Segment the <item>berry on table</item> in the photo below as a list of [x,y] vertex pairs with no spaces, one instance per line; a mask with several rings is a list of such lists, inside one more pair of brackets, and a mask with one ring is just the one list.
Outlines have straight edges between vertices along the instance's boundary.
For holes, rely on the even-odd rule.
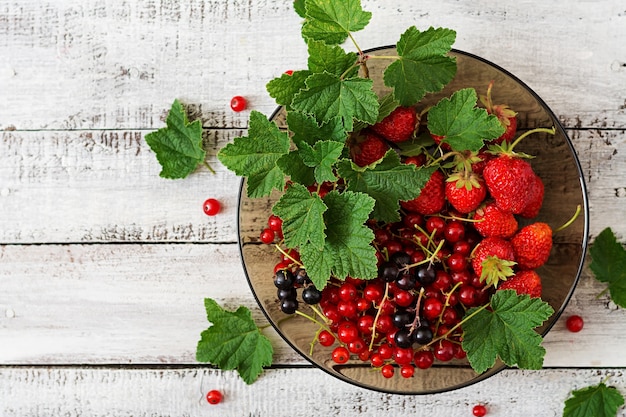
[[581,331],[584,325],[584,321],[582,317],[578,315],[573,315],[568,317],[566,321],[566,325],[567,329],[571,332],[577,332]]
[[208,198],[203,204],[203,209],[204,213],[208,216],[213,216],[217,214],[220,210],[221,209],[221,205],[219,201],[218,200],[213,198]]
[[245,98],[241,96],[235,96],[231,99],[230,104],[230,106],[232,110],[236,112],[240,112],[246,109],[247,105],[247,102]]
[[221,392],[218,390],[211,390],[206,394],[206,399],[208,403],[214,405],[219,404],[222,400],[223,396]]
[[482,404],[478,404],[473,406],[472,412],[473,416],[479,417],[483,417],[487,414],[487,410],[485,406]]

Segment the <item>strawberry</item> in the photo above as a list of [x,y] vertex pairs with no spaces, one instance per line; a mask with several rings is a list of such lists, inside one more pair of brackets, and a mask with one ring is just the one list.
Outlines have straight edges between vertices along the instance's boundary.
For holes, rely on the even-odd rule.
[[521,270],[498,286],[498,290],[502,290],[511,289],[516,291],[518,295],[528,294],[531,297],[541,297],[542,285],[540,276],[533,270]]
[[512,267],[515,265],[515,255],[512,244],[507,240],[497,237],[489,237],[482,240],[476,247],[473,252],[471,263],[475,274],[487,285],[497,286],[499,281],[505,279],[514,274]]
[[529,162],[522,158],[510,153],[503,153],[486,163],[483,174],[488,191],[502,210],[509,211],[515,214],[519,214],[525,209],[528,204],[528,197],[535,175]]
[[450,175],[446,181],[445,193],[446,197],[452,206],[460,213],[468,213],[475,210],[483,201],[488,193],[483,179],[470,171],[464,171]]
[[543,182],[539,176],[535,175],[532,182],[529,191],[527,204],[523,211],[519,214],[521,217],[530,219],[537,216],[541,208],[543,203],[544,191],[544,186]]
[[517,113],[510,109],[508,105],[504,104],[494,105],[491,96],[491,91],[493,87],[494,81],[491,81],[488,86],[486,95],[482,95],[480,99],[489,114],[495,115],[505,129],[505,132],[499,137],[491,142],[499,144],[504,141],[511,142],[515,135],[517,130]]
[[399,202],[406,211],[415,212],[425,215],[430,215],[438,213],[445,207],[445,177],[442,171],[435,170],[421,191],[420,195],[416,198],[412,200]]
[[548,260],[552,247],[552,229],[545,223],[541,222],[537,222],[526,226],[519,230],[511,240],[515,254],[516,261],[521,269],[535,269],[542,265]]
[[381,159],[391,147],[381,138],[372,132],[366,131],[350,146],[350,151],[352,159],[358,166],[367,166]]
[[473,220],[480,220],[474,224],[474,228],[484,237],[491,237],[510,238],[518,231],[518,223],[515,217],[511,212],[502,210],[496,205],[494,201],[489,201],[481,207],[477,209],[473,217]]
[[375,124],[371,128],[372,130],[384,138],[395,143],[404,142],[412,137],[420,120],[414,107],[406,107],[400,106],[395,109],[381,121]]
[[475,160],[471,165],[471,170],[478,175],[482,175],[485,167],[488,161],[493,158],[493,155],[481,149],[476,155]]

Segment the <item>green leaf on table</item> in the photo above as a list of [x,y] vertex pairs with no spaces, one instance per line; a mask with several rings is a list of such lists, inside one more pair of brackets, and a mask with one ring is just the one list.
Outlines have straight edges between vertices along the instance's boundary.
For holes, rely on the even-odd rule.
[[325,72],[311,75],[306,81],[306,89],[301,91],[293,98],[292,108],[314,116],[319,123],[325,123],[337,116],[341,118],[346,131],[352,131],[354,119],[373,125],[377,119],[379,106],[377,94],[372,90],[372,80],[359,77],[355,77],[343,79],[336,75]]
[[298,184],[291,184],[273,207],[273,213],[282,219],[282,228],[285,245],[289,248],[295,248],[302,245],[309,244],[314,248],[320,250],[324,247],[325,233],[324,212],[328,209],[318,194],[311,194],[306,187]]
[[384,84],[394,89],[394,97],[404,106],[413,106],[428,92],[436,92],[441,90],[445,85],[451,81],[456,73],[456,60],[448,55],[456,38],[456,32],[452,30],[443,28],[431,28],[421,33],[416,27],[412,26],[403,33],[396,46],[399,59],[390,64],[384,73]]
[[302,27],[302,34],[305,39],[312,39],[322,41],[328,44],[340,44],[344,42],[351,32],[355,32],[361,30],[366,27],[371,18],[371,12],[363,11],[360,0],[305,0],[306,15],[306,19]]
[[252,198],[260,197],[269,195],[273,188],[282,191],[285,183],[285,177],[281,169],[276,164],[277,160],[289,152],[290,142],[288,134],[280,131],[276,124],[268,120],[262,113],[253,110],[250,114],[248,137],[236,137],[233,142],[221,148],[217,155],[218,159],[229,169],[239,176],[244,176],[248,178],[247,189],[247,195]]
[[365,224],[374,205],[374,200],[365,194],[346,191],[342,193],[331,191],[322,199],[328,208],[324,215],[327,237],[321,250],[312,245],[304,245],[300,247],[301,259],[308,274],[316,288],[323,289],[332,275],[340,279],[344,279],[348,276],[365,279],[371,279],[377,277],[377,265],[376,250],[371,244],[374,238],[373,231]]
[[328,121],[320,125],[313,116],[304,113],[299,111],[292,111],[287,114],[287,123],[292,134],[292,140],[298,147],[301,142],[314,146],[317,141],[323,140],[327,140],[345,143],[347,137],[347,133],[339,117],[333,117]]
[[305,18],[306,18],[306,14],[305,1],[307,0],[294,0],[294,8],[296,12],[300,17]]
[[337,180],[334,172],[333,167],[341,155],[344,147],[343,143],[331,141],[319,141],[312,147],[306,143],[302,143],[299,150],[303,163],[309,167],[314,168],[314,176],[317,183],[321,184],[326,181],[333,182]]
[[616,388],[607,386],[603,383],[573,391],[571,397],[565,401],[563,417],[616,417],[618,409],[624,404],[624,398]]
[[205,302],[207,318],[211,325],[208,329],[203,331],[196,350],[196,359],[201,362],[207,362],[215,365],[224,370],[236,370],[243,380],[248,384],[254,382],[262,372],[264,366],[272,365],[273,348],[269,340],[255,324],[248,309],[242,306],[233,312],[224,310],[212,299],[206,297]]
[[614,233],[611,228],[605,228],[595,239],[590,248],[590,253],[591,259],[590,268],[598,281],[608,284],[611,300],[623,308],[626,308],[626,251],[620,242],[618,242]]
[[275,99],[276,103],[279,105],[284,106],[288,109],[290,109],[293,98],[298,92],[306,87],[305,82],[308,77],[313,73],[307,70],[300,70],[298,71],[294,71],[291,75],[287,74],[283,74],[279,77],[272,79],[267,83],[266,88],[270,96]]
[[478,98],[476,92],[472,87],[456,91],[450,98],[442,98],[428,113],[428,129],[432,134],[444,137],[443,141],[449,144],[453,150],[478,152],[483,146],[485,140],[495,139],[504,133],[504,128],[499,121],[497,116],[488,114],[485,109],[476,107]]
[[346,73],[345,78],[358,75],[357,57],[357,53],[351,52],[347,53],[340,46],[334,45],[329,45],[320,41],[310,40],[308,43],[308,69],[313,73],[318,73],[327,72],[340,77]]
[[406,201],[416,198],[437,167],[419,168],[412,164],[403,164],[395,151],[389,150],[379,163],[364,167],[359,167],[351,161],[344,159],[338,165],[338,173],[349,182],[347,190],[366,193],[376,201],[371,217],[379,221],[390,222],[396,222],[400,220],[400,206],[399,201]]
[[160,176],[164,178],[175,179],[185,178],[205,161],[206,153],[202,146],[202,127],[199,120],[190,123],[181,103],[176,99],[172,105],[166,120],[166,127],[150,133],[145,136],[146,142],[155,153],[158,161],[162,168]]
[[476,307],[470,309],[466,312],[463,327],[463,338],[462,347],[467,353],[467,357],[472,368],[478,373],[482,373],[494,365],[498,356],[508,366],[516,365],[523,369],[541,369],[546,350],[541,346],[542,338],[534,329],[539,326],[553,314],[553,308],[538,297],[532,298],[525,294],[520,296],[513,290],[499,290],[491,298],[490,305],[491,309]]

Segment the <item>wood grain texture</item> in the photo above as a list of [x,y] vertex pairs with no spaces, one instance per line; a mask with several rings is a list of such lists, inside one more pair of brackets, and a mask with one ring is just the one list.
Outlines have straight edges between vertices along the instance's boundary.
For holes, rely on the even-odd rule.
[[[552,370],[530,371],[506,370],[483,382],[447,393],[424,396],[406,396],[386,394],[362,389],[333,378],[319,370],[310,368],[269,370],[251,386],[247,386],[232,372],[221,372],[209,369],[112,369],[90,368],[9,368],[0,368],[0,390],[5,394],[0,400],[0,414],[4,417],[26,417],[42,415],[140,417],[180,416],[265,417],[355,416],[372,417],[406,415],[426,415],[434,417],[470,416],[474,405],[478,403],[486,404],[489,416],[525,417],[530,416],[562,416],[564,401],[569,398],[571,390],[597,384],[607,377],[611,384],[622,390],[626,387],[626,377],[622,369],[584,370]],[[223,401],[216,405],[209,405],[203,397],[210,389],[220,389],[224,395]],[[626,414],[620,410],[619,417]]]

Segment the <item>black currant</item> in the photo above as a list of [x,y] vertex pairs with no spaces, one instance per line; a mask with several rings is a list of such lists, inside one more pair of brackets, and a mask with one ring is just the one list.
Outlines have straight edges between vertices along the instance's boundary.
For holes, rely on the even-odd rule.
[[312,285],[311,285],[303,289],[302,294],[302,300],[307,304],[312,305],[317,304],[321,301],[322,297],[322,292]]
[[423,345],[427,344],[431,342],[433,338],[433,333],[430,327],[425,326],[421,326],[416,328],[412,334],[413,341],[419,344]]
[[418,269],[417,274],[417,278],[422,286],[426,286],[432,284],[436,279],[436,272],[434,267],[429,265],[430,266],[424,266]]
[[294,314],[298,308],[298,301],[295,299],[283,299],[280,304],[280,307],[281,311],[287,314]]
[[298,285],[302,286],[309,282],[310,282],[310,280],[306,271],[307,270],[302,269],[298,269],[295,275],[295,283]]
[[405,328],[409,324],[413,322],[415,314],[406,310],[399,310],[394,313],[392,317],[394,326],[399,329]]
[[385,262],[380,265],[378,272],[378,275],[381,280],[385,282],[392,282],[396,280],[399,274],[399,268],[395,263],[391,262]]
[[394,263],[400,268],[405,267],[405,266],[410,264],[411,262],[411,256],[404,252],[400,251],[393,253],[390,257],[390,261]]
[[413,342],[413,341],[408,329],[404,328],[405,329],[399,329],[399,330],[395,332],[394,339],[395,344],[400,348],[408,348],[412,346]]
[[297,295],[296,289],[292,287],[290,288],[285,289],[279,288],[277,290],[277,296],[279,300],[288,299],[295,299]]
[[277,288],[282,289],[288,289],[293,287],[294,283],[294,278],[293,274],[288,270],[278,270],[274,278],[274,284]]
[[407,271],[399,275],[399,276],[396,282],[396,286],[402,290],[409,291],[415,288],[418,284],[417,279],[413,274]]

